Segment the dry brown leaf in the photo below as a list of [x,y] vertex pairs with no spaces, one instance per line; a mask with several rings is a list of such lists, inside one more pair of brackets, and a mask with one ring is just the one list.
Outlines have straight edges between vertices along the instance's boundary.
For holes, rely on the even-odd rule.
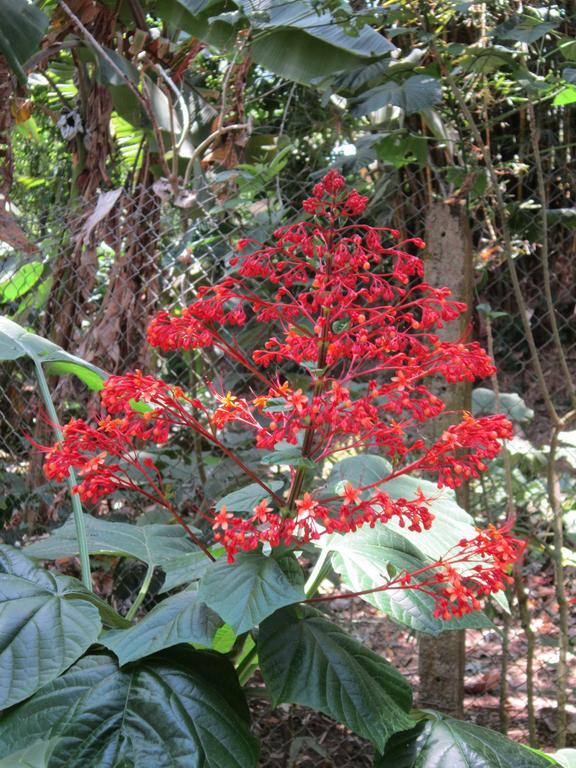
[[14,216],[6,211],[0,211],[0,241],[4,242],[19,251],[29,254],[38,252],[38,247],[30,242],[27,236]]

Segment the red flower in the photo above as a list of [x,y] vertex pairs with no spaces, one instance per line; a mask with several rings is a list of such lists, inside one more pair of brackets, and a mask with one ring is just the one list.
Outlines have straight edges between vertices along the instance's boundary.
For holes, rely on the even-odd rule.
[[[263,499],[247,516],[230,513],[224,508],[212,517],[215,534],[232,560],[236,552],[254,550],[262,545],[295,547],[331,532],[343,533],[394,519],[414,532],[428,529],[434,523],[429,500],[419,493],[413,499],[392,499],[386,492],[385,480],[414,472],[434,473],[440,486],[457,487],[485,470],[513,429],[503,415],[476,419],[465,412],[430,446],[421,435],[421,425],[441,415],[445,405],[428,384],[439,377],[450,383],[489,377],[494,371],[493,362],[476,342],[444,342],[439,332],[445,324],[460,317],[467,307],[452,298],[449,290],[425,283],[423,261],[413,252],[425,246],[418,237],[398,242],[398,231],[355,223],[369,201],[356,190],[347,191],[343,177],[333,169],[315,187],[303,206],[310,218],[276,229],[271,245],[241,238],[230,264],[232,271],[213,285],[199,288],[195,301],[178,313],[159,312],[148,328],[148,342],[164,351],[211,348],[242,367],[263,387],[249,396],[219,393],[214,385],[208,385],[213,405],[188,396],[180,389],[139,371],[109,378],[102,392],[103,418],[96,427],[74,420],[64,429],[64,440],[47,452],[46,474],[64,480],[71,466],[80,472],[79,494],[92,501],[120,489],[141,489],[148,497],[168,505],[156,466],[139,461],[138,441],[166,442],[171,433],[190,428],[234,461],[253,481],[263,485]],[[221,433],[233,422],[251,430],[256,448],[270,451],[299,445],[306,467],[351,451],[377,450],[391,461],[390,477],[365,486],[347,484],[339,495],[304,490],[305,468],[291,470],[291,488],[281,497],[268,490],[266,482],[227,447]],[[434,588],[440,615],[456,615],[474,609],[480,597],[502,588],[507,580],[505,573],[521,546],[491,528],[450,556],[417,581],[401,575],[405,588]],[[243,352],[238,331],[248,323],[262,325],[266,338],[250,357]],[[309,376],[310,386],[291,387],[284,372],[297,370]],[[146,479],[146,485],[133,481],[135,469]]]

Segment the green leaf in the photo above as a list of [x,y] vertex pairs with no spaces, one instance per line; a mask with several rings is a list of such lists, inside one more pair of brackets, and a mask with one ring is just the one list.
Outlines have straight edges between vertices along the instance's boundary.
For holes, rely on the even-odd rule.
[[121,765],[142,768],[255,768],[258,760],[258,748],[249,731],[247,709],[233,669],[226,659],[216,654],[182,649],[167,656],[152,657],[120,671],[114,658],[106,654],[84,657],[61,677],[43,688],[33,698],[6,714],[0,723],[0,757],[7,757],[39,738],[56,740],[47,768],[116,768]]
[[576,768],[576,749],[568,748],[564,748],[566,749],[561,749],[549,756],[552,758],[563,768]]
[[57,740],[53,739],[46,741],[44,740],[36,742],[30,746],[18,751],[4,759],[0,759],[0,768],[46,768]]
[[425,165],[428,157],[428,142],[426,138],[417,136],[393,134],[385,137],[376,142],[374,146],[379,158],[383,161],[391,164],[398,168],[413,163],[420,165]]
[[[393,520],[386,523],[386,528],[400,536],[419,551],[423,557],[435,561],[441,558],[461,540],[476,537],[476,531],[472,517],[457,504],[454,492],[449,489],[439,489],[436,484],[422,479],[408,476],[401,476],[387,482],[382,482],[378,487],[395,499],[415,499],[420,489],[426,498],[430,499],[429,508],[435,518],[430,529],[418,532],[412,531]],[[356,487],[367,485],[385,479],[390,473],[390,465],[384,458],[370,455],[361,455],[356,457],[345,459],[334,466],[328,480],[327,493],[341,493],[345,482],[349,481]],[[493,598],[503,609],[508,610],[508,605],[504,593],[497,593]]]
[[300,568],[296,573],[292,570],[287,574],[276,559],[255,552],[239,554],[233,563],[218,561],[209,567],[200,584],[198,598],[215,611],[231,626],[238,635],[253,628],[279,608],[304,600],[303,577]]
[[384,756],[376,756],[373,768],[414,768],[415,761],[418,753],[417,748],[418,744],[417,739],[425,726],[425,722],[418,722],[414,728],[393,734],[387,743]]
[[576,102],[576,86],[570,84],[565,87],[561,89],[555,97],[553,101],[553,106],[563,106],[572,104]]
[[564,37],[559,41],[558,46],[558,50],[561,54],[564,59],[571,62],[576,61],[576,39],[569,37]]
[[[413,572],[429,564],[430,560],[424,557],[417,548],[389,529],[387,525],[377,523],[374,528],[366,527],[345,536],[335,535],[331,537],[327,546],[333,551],[332,566],[341,577],[344,585],[352,591],[359,592],[384,585],[389,580],[388,567],[392,565],[394,573],[405,571]],[[482,613],[476,612],[448,621],[433,617],[435,602],[431,595],[412,589],[394,589],[361,596],[365,601],[387,614],[390,618],[415,630],[433,635],[437,635],[446,630],[490,627],[492,622]],[[413,581],[423,580],[431,575],[429,571]]]
[[102,629],[98,609],[78,596],[87,590],[75,579],[43,570],[17,550],[7,546],[0,546],[0,710],[26,698],[59,675],[81,656],[98,637]]
[[0,361],[13,360],[26,356],[38,363],[60,363],[69,367],[64,371],[78,374],[78,367],[90,372],[102,380],[107,379],[107,374],[101,369],[65,351],[60,347],[52,342],[26,330],[6,317],[0,315]]
[[554,209],[547,209],[546,213],[548,221],[551,225],[560,224],[571,230],[576,230],[576,208],[558,208]]
[[261,624],[257,644],[262,673],[268,690],[275,704],[282,702],[297,703],[314,708],[343,723],[352,730],[371,740],[381,752],[392,733],[410,728],[413,724],[407,713],[411,707],[411,689],[404,677],[385,660],[359,643],[337,626],[329,622],[316,611],[307,607],[282,609]]
[[334,465],[328,478],[326,491],[328,495],[343,494],[345,483],[350,483],[356,488],[378,482],[387,477],[392,471],[392,466],[387,460],[380,456],[369,454],[364,454],[347,458],[338,462]]
[[310,0],[297,0],[287,3],[283,0],[273,0],[260,9],[250,0],[236,0],[235,5],[241,12],[230,12],[231,4],[198,0],[158,0],[157,13],[175,27],[185,30],[196,37],[220,48],[232,48],[238,30],[248,24],[252,29],[251,57],[257,64],[287,79],[308,84],[315,80],[365,64],[389,54],[395,47],[367,24],[355,35],[350,34],[328,13],[317,14]]
[[232,47],[235,41],[237,32],[240,28],[239,19],[226,13],[230,6],[225,0],[156,0],[155,7],[155,13],[175,29],[185,31],[197,38],[218,48],[225,50]]
[[[252,512],[255,506],[265,498],[269,502],[271,498],[266,492],[258,483],[252,483],[219,499],[216,503],[216,509],[219,510],[224,506],[231,512]],[[281,489],[283,485],[283,481],[270,481],[266,480],[266,483],[273,493]]]
[[[196,581],[202,577],[211,563],[211,562],[202,551],[195,551],[186,553],[162,562],[162,569],[165,574],[165,580],[160,590],[160,593],[168,592],[177,587]],[[210,550],[213,556],[217,558],[222,556],[225,551],[223,547],[212,547]]]
[[428,721],[418,736],[417,730],[413,734],[417,737],[414,751],[416,756],[415,763],[400,763],[396,761],[411,748],[409,744],[400,745],[394,744],[375,764],[375,768],[390,768],[397,765],[409,768],[437,768],[444,766],[451,768],[549,768],[551,761],[545,756],[539,755],[526,747],[510,740],[498,732],[472,724],[456,720],[438,713],[431,713],[432,719]]
[[21,265],[20,267],[14,267],[3,270],[0,276],[0,303],[14,301],[27,293],[38,281],[42,275],[44,270],[44,266],[41,261],[32,261]]
[[184,643],[194,643],[210,648],[215,635],[223,623],[215,613],[197,599],[196,593],[189,591],[183,591],[166,599],[150,611],[143,619],[129,629],[108,631],[100,640],[101,644],[113,652],[118,658],[121,666],[131,661],[137,660],[167,648]]
[[472,72],[482,74],[490,74],[499,70],[506,66],[514,65],[515,59],[515,51],[500,45],[484,46],[475,45],[466,47],[462,61],[462,67],[465,72]]
[[230,625],[224,624],[217,630],[212,641],[211,649],[222,654],[229,653],[232,649],[235,643],[237,637],[236,634]]
[[[85,515],[85,519],[89,553],[100,555],[118,555],[138,559],[150,566],[157,567],[173,559],[176,555],[192,552],[197,553],[197,549],[179,526],[158,524],[138,526],[124,523],[108,521],[104,519]],[[71,517],[47,538],[36,542],[25,548],[26,555],[41,559],[56,559],[78,555],[74,521]]]
[[39,8],[25,0],[0,0],[0,18],[2,22],[0,30],[0,53],[4,56],[22,84],[26,85],[27,79],[26,74],[22,66],[38,49],[49,22],[48,18]]
[[351,113],[360,117],[388,106],[393,106],[401,109],[407,114],[412,114],[432,107],[442,100],[442,90],[440,81],[436,78],[429,75],[414,75],[401,82],[390,81],[381,86],[368,90],[359,97],[351,101]]
[[528,407],[519,394],[515,393],[501,393],[499,397],[499,405],[497,406],[494,392],[487,388],[475,388],[472,392],[472,411],[475,416],[503,413],[511,420],[517,423],[524,423],[530,421],[534,415],[534,411]]
[[260,463],[267,465],[284,465],[298,467],[315,468],[316,464],[308,458],[302,456],[302,449],[298,446],[288,446],[286,447],[266,454],[259,459]]
[[[277,0],[266,8],[264,14],[252,15],[251,20],[255,32],[252,47],[252,56],[257,63],[280,76],[297,82],[308,83],[380,58],[395,50],[394,46],[384,37],[367,25],[356,35],[350,35],[333,18],[329,13],[317,14],[310,3],[297,0],[289,3]],[[254,6],[251,0],[245,0],[241,3],[249,12]]]
[[49,374],[54,375],[65,375],[70,374],[74,375],[93,391],[99,391],[103,389],[105,378],[86,366],[68,362],[55,362],[48,363],[46,367]]
[[526,44],[531,44],[537,41],[551,32],[559,25],[559,21],[542,21],[538,18],[534,16],[523,15],[514,17],[495,28],[494,33],[497,38],[509,40]]

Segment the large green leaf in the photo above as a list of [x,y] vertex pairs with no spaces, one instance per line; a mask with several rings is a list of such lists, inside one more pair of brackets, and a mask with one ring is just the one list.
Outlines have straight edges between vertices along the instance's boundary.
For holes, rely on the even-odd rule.
[[13,301],[26,294],[38,281],[42,275],[44,270],[44,266],[41,261],[31,261],[19,265],[16,263],[9,265],[0,272],[0,303]]
[[503,68],[514,64],[516,55],[514,51],[503,46],[497,45],[483,46],[485,45],[474,45],[466,48],[462,60],[462,68],[467,72],[474,72],[484,74],[490,74]]
[[531,420],[534,415],[534,411],[528,407],[520,395],[516,393],[500,393],[497,403],[495,394],[493,390],[486,388],[479,387],[472,390],[472,410],[474,415],[477,416],[499,413],[503,413],[511,420],[518,423],[524,423]]
[[183,643],[194,643],[210,647],[217,631],[224,624],[215,613],[197,599],[197,594],[190,591],[183,591],[166,599],[158,605],[140,621],[128,629],[108,631],[99,641],[117,656],[121,665],[150,655],[164,649]]
[[392,134],[382,138],[373,145],[380,159],[385,162],[394,165],[397,169],[409,164],[415,163],[421,166],[425,165],[428,157],[428,140],[424,137],[415,136],[410,134]]
[[565,748],[559,750],[551,755],[550,757],[556,760],[557,764],[565,768],[576,768],[576,749],[570,748]]
[[374,764],[376,768],[441,768],[550,768],[552,760],[508,739],[500,733],[475,725],[453,719],[435,712],[418,735],[417,730],[413,735],[418,738],[411,744],[401,737],[397,743],[390,743],[390,749]]
[[319,710],[341,722],[357,733],[371,740],[382,752],[388,739],[393,733],[411,728],[414,723],[407,714],[411,707],[411,689],[404,677],[385,660],[365,647],[313,609],[302,607],[281,609],[261,624],[257,645],[263,677],[274,703],[288,702],[301,704]]
[[429,500],[428,506],[435,518],[429,530],[417,532],[408,530],[408,526],[402,527],[397,521],[391,521],[387,524],[390,528],[415,546],[426,556],[434,560],[440,559],[462,539],[476,537],[476,529],[472,518],[457,502],[454,492],[449,489],[439,489],[435,483],[408,476],[393,479],[380,487],[393,498],[415,499],[420,489]]
[[494,32],[494,36],[500,39],[511,40],[526,44],[532,44],[548,34],[558,27],[560,20],[544,20],[537,15],[525,15],[512,17],[495,28]]
[[140,768],[253,768],[257,765],[258,751],[254,738],[249,734],[247,709],[233,669],[225,658],[213,653],[182,650],[170,652],[170,657],[153,657],[120,671],[115,660],[107,654],[87,656],[21,706],[15,708],[0,721],[0,757],[8,756],[39,739],[55,739],[46,768],[115,768],[129,766]]
[[346,483],[350,483],[355,487],[366,486],[380,481],[387,477],[392,471],[392,466],[387,460],[380,456],[369,454],[364,454],[357,456],[346,458],[334,464],[329,476],[327,486],[327,493],[331,495],[343,493]]
[[0,546],[0,710],[24,699],[58,676],[83,654],[97,638],[102,629],[98,609],[83,599],[84,587],[75,579],[43,570],[17,550],[7,546]]
[[49,21],[47,16],[33,4],[25,0],[0,0],[0,53],[4,56],[22,84],[26,84],[26,74],[22,66],[38,48],[42,37],[48,26]]
[[[153,567],[159,566],[178,555],[198,551],[180,526],[157,524],[137,526],[125,523],[113,522],[85,515],[88,547],[90,554],[105,555],[118,555],[137,559]],[[47,538],[36,542],[27,547],[25,551],[27,555],[41,559],[55,559],[78,555],[78,547],[73,519],[69,518],[65,523]]]
[[401,109],[407,114],[412,114],[432,107],[442,100],[441,84],[438,79],[429,75],[419,75],[410,76],[402,82],[390,81],[367,91],[352,102],[351,110],[354,115],[364,115],[388,106],[393,106]]
[[[198,550],[193,552],[184,553],[168,560],[162,560],[162,569],[165,574],[165,579],[159,593],[170,591],[177,587],[197,581],[204,575],[211,563],[204,553]],[[209,550],[215,558],[221,557],[225,550],[221,547],[213,547]]]
[[10,755],[4,759],[0,759],[0,768],[46,768],[53,749],[56,743],[56,738],[48,741],[38,741],[29,746]]
[[[347,589],[358,592],[379,587],[389,581],[392,574],[404,571],[414,572],[431,562],[421,554],[417,548],[383,524],[376,524],[375,528],[366,527],[345,536],[333,535],[326,546],[333,550],[332,564]],[[491,626],[490,620],[480,611],[447,621],[433,617],[435,603],[432,595],[413,589],[395,589],[377,592],[361,596],[364,600],[385,613],[394,620],[415,630],[434,635],[446,630],[455,630],[465,628],[479,628]],[[426,577],[422,576],[416,582]]]
[[281,566],[276,559],[253,552],[239,554],[233,563],[218,561],[208,568],[201,582],[198,595],[199,599],[215,611],[239,634],[250,630],[279,608],[305,599],[301,569],[296,570],[288,564],[289,558]]
[[[367,63],[390,53],[396,47],[369,26],[363,27],[357,35],[348,34],[341,25],[337,23],[329,13],[317,14],[310,2],[297,0],[289,3],[276,0],[267,6],[263,13],[251,14],[250,18],[254,31],[252,54],[255,61],[262,66],[290,80],[306,83],[355,67],[361,62]],[[255,7],[250,0],[238,1],[248,12]]]
[[6,317],[0,315],[0,361],[13,360],[27,356],[38,363],[51,363],[59,365],[58,373],[72,373],[79,375],[78,369],[83,368],[89,374],[103,380],[107,379],[107,374],[103,370],[92,364],[85,361],[78,357],[67,352],[52,342],[28,331]]
[[[422,479],[409,476],[401,476],[386,482],[382,482],[378,487],[395,499],[403,498],[408,500],[415,499],[420,489],[429,501],[428,507],[435,517],[430,529],[418,532],[409,530],[408,526],[402,527],[396,520],[391,520],[385,524],[387,529],[395,533],[415,548],[424,558],[434,562],[442,558],[463,539],[469,539],[476,536],[476,530],[472,517],[457,503],[455,493],[449,489],[439,489],[436,484]],[[390,464],[379,456],[361,455],[345,459],[334,466],[328,479],[327,493],[341,493],[345,482],[349,481],[356,487],[364,486],[385,479],[390,473]],[[507,611],[508,606],[504,593],[497,593],[493,599]]]
[[156,0],[154,12],[175,29],[182,30],[212,45],[222,49],[231,48],[235,43],[237,31],[240,27],[240,13],[229,13],[231,6],[226,0]]
[[[259,6],[250,0],[236,0],[233,7],[230,3],[196,0],[158,0],[157,13],[172,25],[221,48],[233,47],[238,29],[247,25],[252,29],[251,56],[256,63],[281,76],[294,81],[307,83],[385,56],[396,47],[366,24],[356,35],[350,34],[328,13],[317,14],[310,0],[275,0]],[[238,10],[230,11],[235,6]]]
[[[252,512],[255,506],[264,499],[269,501],[270,497],[259,483],[252,483],[219,499],[216,504],[216,509],[220,510],[222,506],[226,506],[227,510],[231,512]],[[267,481],[268,486],[273,493],[281,489],[283,485],[283,481]]]
[[454,492],[448,489],[440,489],[432,482],[406,475],[384,482],[391,472],[391,465],[382,457],[367,454],[344,459],[333,467],[327,483],[327,494],[342,493],[345,482],[349,482],[355,487],[367,486],[382,480],[379,489],[386,492],[394,499],[403,498],[409,500],[415,499],[420,489],[430,501],[429,507],[435,518],[430,530],[419,532],[410,531],[392,520],[385,525],[397,533],[419,550],[423,555],[435,561],[441,557],[462,539],[475,536],[475,528],[471,516],[458,505]]

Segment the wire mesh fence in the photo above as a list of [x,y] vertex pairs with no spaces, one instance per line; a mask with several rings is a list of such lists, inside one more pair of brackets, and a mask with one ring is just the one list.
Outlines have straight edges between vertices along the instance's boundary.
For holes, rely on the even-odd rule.
[[[71,209],[53,210],[36,220],[19,221],[30,241],[39,247],[26,258],[26,263],[42,263],[42,275],[31,292],[21,292],[16,282],[23,273],[15,269],[12,297],[0,308],[14,319],[111,372],[139,368],[157,371],[174,382],[193,389],[213,377],[229,389],[247,385],[231,360],[214,354],[156,357],[146,345],[145,331],[149,318],[160,308],[171,310],[191,302],[199,287],[224,274],[239,235],[265,240],[277,225],[298,213],[276,182],[260,191],[239,193],[234,181],[219,180],[177,201],[161,188],[111,192]],[[537,740],[542,746],[553,743],[556,733],[557,678],[559,627],[552,558],[552,521],[546,489],[549,425],[502,250],[491,196],[487,192],[469,207],[478,304],[491,304],[494,347],[502,396],[520,392],[524,402],[510,401],[517,434],[510,447],[518,530],[532,542],[515,590],[510,590],[511,617],[494,616],[494,629],[467,632],[466,711],[469,719],[504,731],[525,743],[531,735],[529,719],[534,713]],[[574,275],[576,237],[561,215],[549,216],[548,244],[554,302],[562,350],[555,343],[549,309],[543,297],[542,229],[534,224],[538,209],[532,201],[522,201],[523,180],[509,176],[506,194],[518,202],[514,225],[513,254],[546,381],[557,409],[564,413],[571,405],[559,358],[562,353],[572,373],[576,370],[576,329]],[[49,441],[48,431],[39,414],[32,369],[22,358],[0,368],[0,513],[10,524],[4,538],[16,541],[27,526],[41,532],[66,514],[65,496],[43,481],[38,455],[24,436],[40,443]],[[263,766],[369,766],[371,753],[368,745],[331,721],[302,707],[284,706],[273,710],[259,695],[257,684],[253,691],[253,707],[264,744]],[[336,615],[363,641],[394,663],[418,689],[416,636],[384,619],[366,604],[354,600]],[[383,223],[425,238],[426,181],[406,170],[390,172],[374,214]],[[472,511],[481,519],[493,521],[505,514],[508,499],[503,464],[498,462],[472,491]],[[561,435],[558,477],[566,519],[575,529],[576,432]],[[137,567],[114,564],[97,572],[103,594],[112,594],[119,609],[130,604],[142,578]],[[62,414],[97,413],[97,398],[72,380],[53,381],[55,397]],[[570,206],[568,186],[551,184],[547,208],[559,211]],[[193,497],[201,483],[189,469],[180,475],[184,498]],[[568,704],[567,741],[576,740],[576,710]],[[485,343],[487,330],[483,314],[477,314],[474,333]],[[574,636],[570,650],[571,690],[575,687]],[[177,471],[182,455],[187,446],[174,452],[172,468]],[[574,555],[566,548],[566,565],[575,564]],[[206,497],[209,493],[210,476],[202,478]],[[576,593],[568,581],[569,596]],[[248,345],[251,328],[245,329]]]

